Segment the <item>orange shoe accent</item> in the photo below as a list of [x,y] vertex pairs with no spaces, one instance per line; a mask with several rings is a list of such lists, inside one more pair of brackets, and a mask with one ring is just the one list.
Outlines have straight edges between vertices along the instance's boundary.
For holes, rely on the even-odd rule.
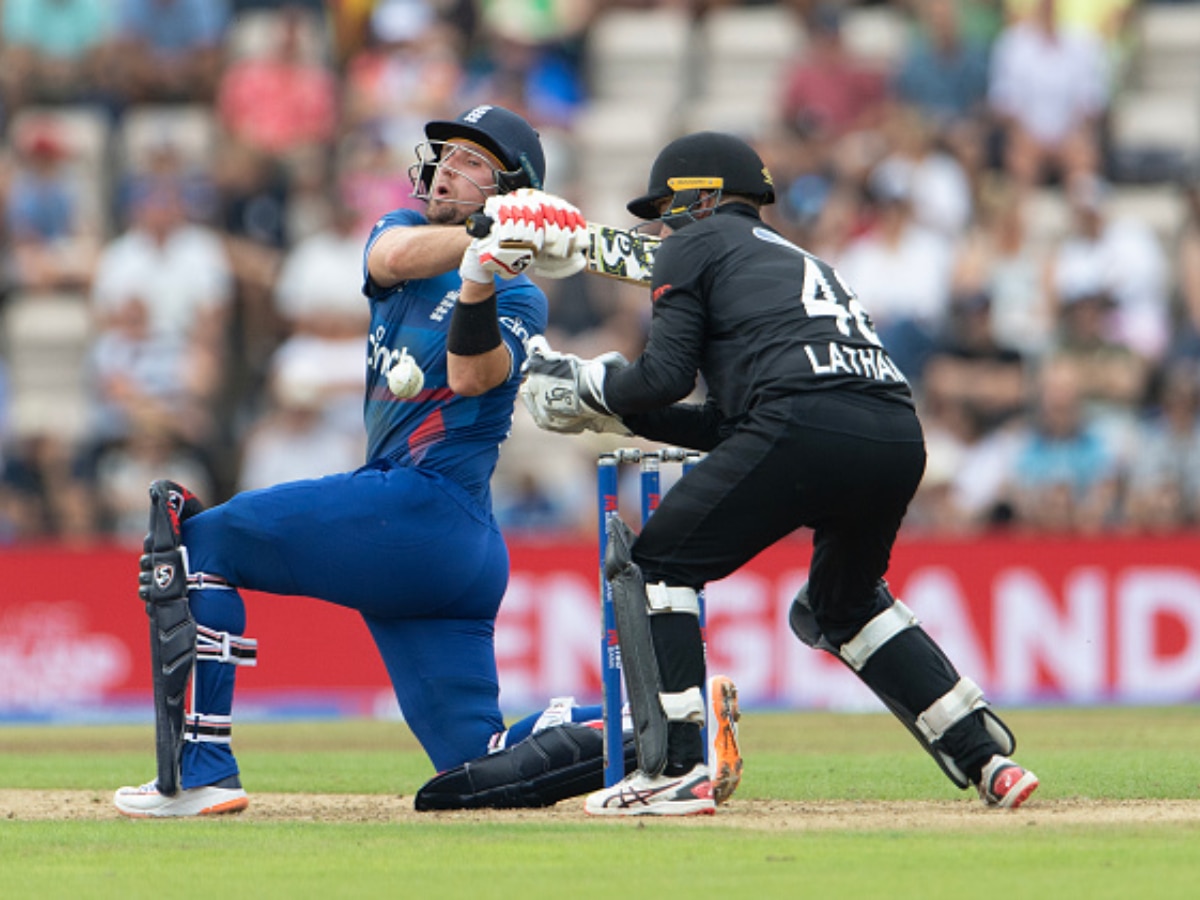
[[709,680],[709,694],[715,731],[713,745],[712,776],[714,800],[718,804],[723,804],[731,798],[739,784],[743,768],[743,761],[738,743],[737,724],[740,718],[736,688],[731,679],[723,675],[718,675]]

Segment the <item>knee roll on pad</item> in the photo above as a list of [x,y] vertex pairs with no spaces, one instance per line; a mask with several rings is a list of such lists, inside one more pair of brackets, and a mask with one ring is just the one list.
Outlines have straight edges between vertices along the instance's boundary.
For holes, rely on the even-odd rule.
[[[908,729],[958,787],[967,788],[971,782],[960,765],[942,746],[943,739],[954,726],[978,711],[989,735],[1007,756],[1015,750],[1015,740],[1011,732],[989,707],[981,689],[971,679],[959,676],[953,665],[940,648],[920,626],[919,621],[909,608],[892,596],[882,580],[877,589],[889,603],[886,609],[869,620],[855,636],[840,646],[834,646],[822,634],[808,599],[807,585],[802,586],[793,602],[789,615],[791,629],[805,644],[832,653],[850,667]],[[895,696],[897,683],[894,672],[925,671],[939,672],[954,683],[952,687],[923,709],[914,709],[912,703]],[[914,658],[924,659],[926,666],[920,667],[911,665]]]
[[690,687],[683,691],[672,693],[664,692],[660,694],[660,700],[668,722],[687,722],[703,725],[705,721],[705,708],[703,696],[698,687]]
[[[601,730],[586,725],[569,723],[532,734],[511,747],[479,758],[437,775],[418,790],[413,804],[418,811],[490,808],[539,808],[553,805],[562,800],[604,788],[603,737]],[[635,740],[627,739],[624,743],[625,768],[630,772],[638,763]]]
[[666,613],[688,613],[700,618],[700,607],[698,593],[692,588],[679,586],[671,587],[661,582],[645,586],[647,609],[649,615],[656,615]]
[[794,634],[806,645],[829,652],[838,657],[856,672],[860,672],[872,655],[895,636],[907,629],[919,626],[919,620],[911,610],[899,600],[891,596],[882,582],[877,590],[885,594],[889,602],[886,608],[867,622],[851,640],[840,646],[834,646],[822,633],[808,598],[808,585],[804,583],[795,597],[789,612],[789,624]]

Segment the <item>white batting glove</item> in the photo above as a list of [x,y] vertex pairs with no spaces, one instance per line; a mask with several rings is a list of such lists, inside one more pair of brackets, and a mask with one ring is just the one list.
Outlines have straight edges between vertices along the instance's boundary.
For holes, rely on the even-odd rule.
[[545,223],[545,240],[539,257],[556,257],[562,259],[569,259],[587,251],[588,243],[587,223],[582,213],[574,206],[561,198],[546,194],[543,203],[543,216]]
[[567,278],[581,271],[586,265],[590,239],[585,218],[577,208],[558,197],[547,195],[545,238],[542,250],[538,253],[530,270],[532,274],[554,279]]
[[493,275],[498,275],[504,279],[510,279],[524,272],[534,260],[535,252],[531,248],[519,246],[503,247],[493,233],[487,237],[474,239],[464,253],[459,270],[460,277],[464,280],[489,285],[493,283]]
[[525,188],[507,194],[489,197],[482,211],[493,221],[489,236],[505,244],[519,244],[527,246],[537,252],[542,249],[546,235],[545,227],[546,193]]
[[561,279],[569,277],[583,270],[587,264],[587,256],[583,253],[577,253],[564,258],[542,255],[536,256],[528,269],[528,273],[551,279]]

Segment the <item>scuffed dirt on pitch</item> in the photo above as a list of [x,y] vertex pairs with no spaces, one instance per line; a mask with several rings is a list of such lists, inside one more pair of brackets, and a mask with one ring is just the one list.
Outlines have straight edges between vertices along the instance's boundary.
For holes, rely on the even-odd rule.
[[[719,809],[716,816],[669,820],[673,824],[701,827],[715,826],[770,831],[855,831],[976,830],[1045,826],[1077,826],[1200,823],[1200,800],[1143,800],[1033,799],[1019,811],[989,810],[972,797],[951,801],[808,801],[734,800]],[[483,822],[611,822],[615,827],[665,824],[665,820],[594,819],[582,813],[582,800],[564,802],[549,810],[534,810],[416,813],[411,795],[252,794],[250,808],[238,817],[245,821],[354,823]],[[95,791],[0,790],[0,821],[123,819],[111,804],[111,793]]]

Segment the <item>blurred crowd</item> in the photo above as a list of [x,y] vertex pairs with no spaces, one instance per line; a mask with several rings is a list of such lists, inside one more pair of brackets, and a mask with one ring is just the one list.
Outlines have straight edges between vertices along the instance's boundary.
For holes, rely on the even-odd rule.
[[[806,38],[780,72],[770,120],[748,135],[770,165],[779,198],[767,219],[793,241],[830,261],[863,300],[888,348],[912,383],[929,441],[929,469],[906,526],[908,533],[964,533],[993,529],[1076,533],[1165,531],[1200,526],[1200,180],[1190,158],[1133,157],[1112,140],[1111,111],[1137,60],[1134,0],[896,0],[892,3],[659,0],[0,0],[0,204],[0,322],[0,544],[47,539],[141,541],[149,481],[173,477],[213,503],[243,489],[357,467],[365,451],[361,415],[367,309],[360,292],[363,239],[381,212],[413,204],[408,171],[425,122],[488,101],[519,110],[542,132],[550,152],[550,189],[582,204],[574,125],[593,98],[590,35],[613,12],[678,6],[698,23],[724,6],[783,6]],[[498,518],[510,534],[559,537],[594,533],[594,453],[625,440],[540,435],[520,409],[494,485]],[[616,348],[633,357],[644,341],[650,306],[644,290],[582,275],[549,285],[552,345],[587,355]],[[842,36],[848,16],[881,5],[903,18],[904,47],[885,62],[857,54]],[[31,384],[62,364],[33,339],[63,338],[72,309],[79,314],[77,409],[59,387],[31,400]],[[1128,182],[1168,185],[1183,211],[1169,235],[1112,203]],[[1057,197],[1069,216],[1051,241],[1038,219],[1045,196]]]

